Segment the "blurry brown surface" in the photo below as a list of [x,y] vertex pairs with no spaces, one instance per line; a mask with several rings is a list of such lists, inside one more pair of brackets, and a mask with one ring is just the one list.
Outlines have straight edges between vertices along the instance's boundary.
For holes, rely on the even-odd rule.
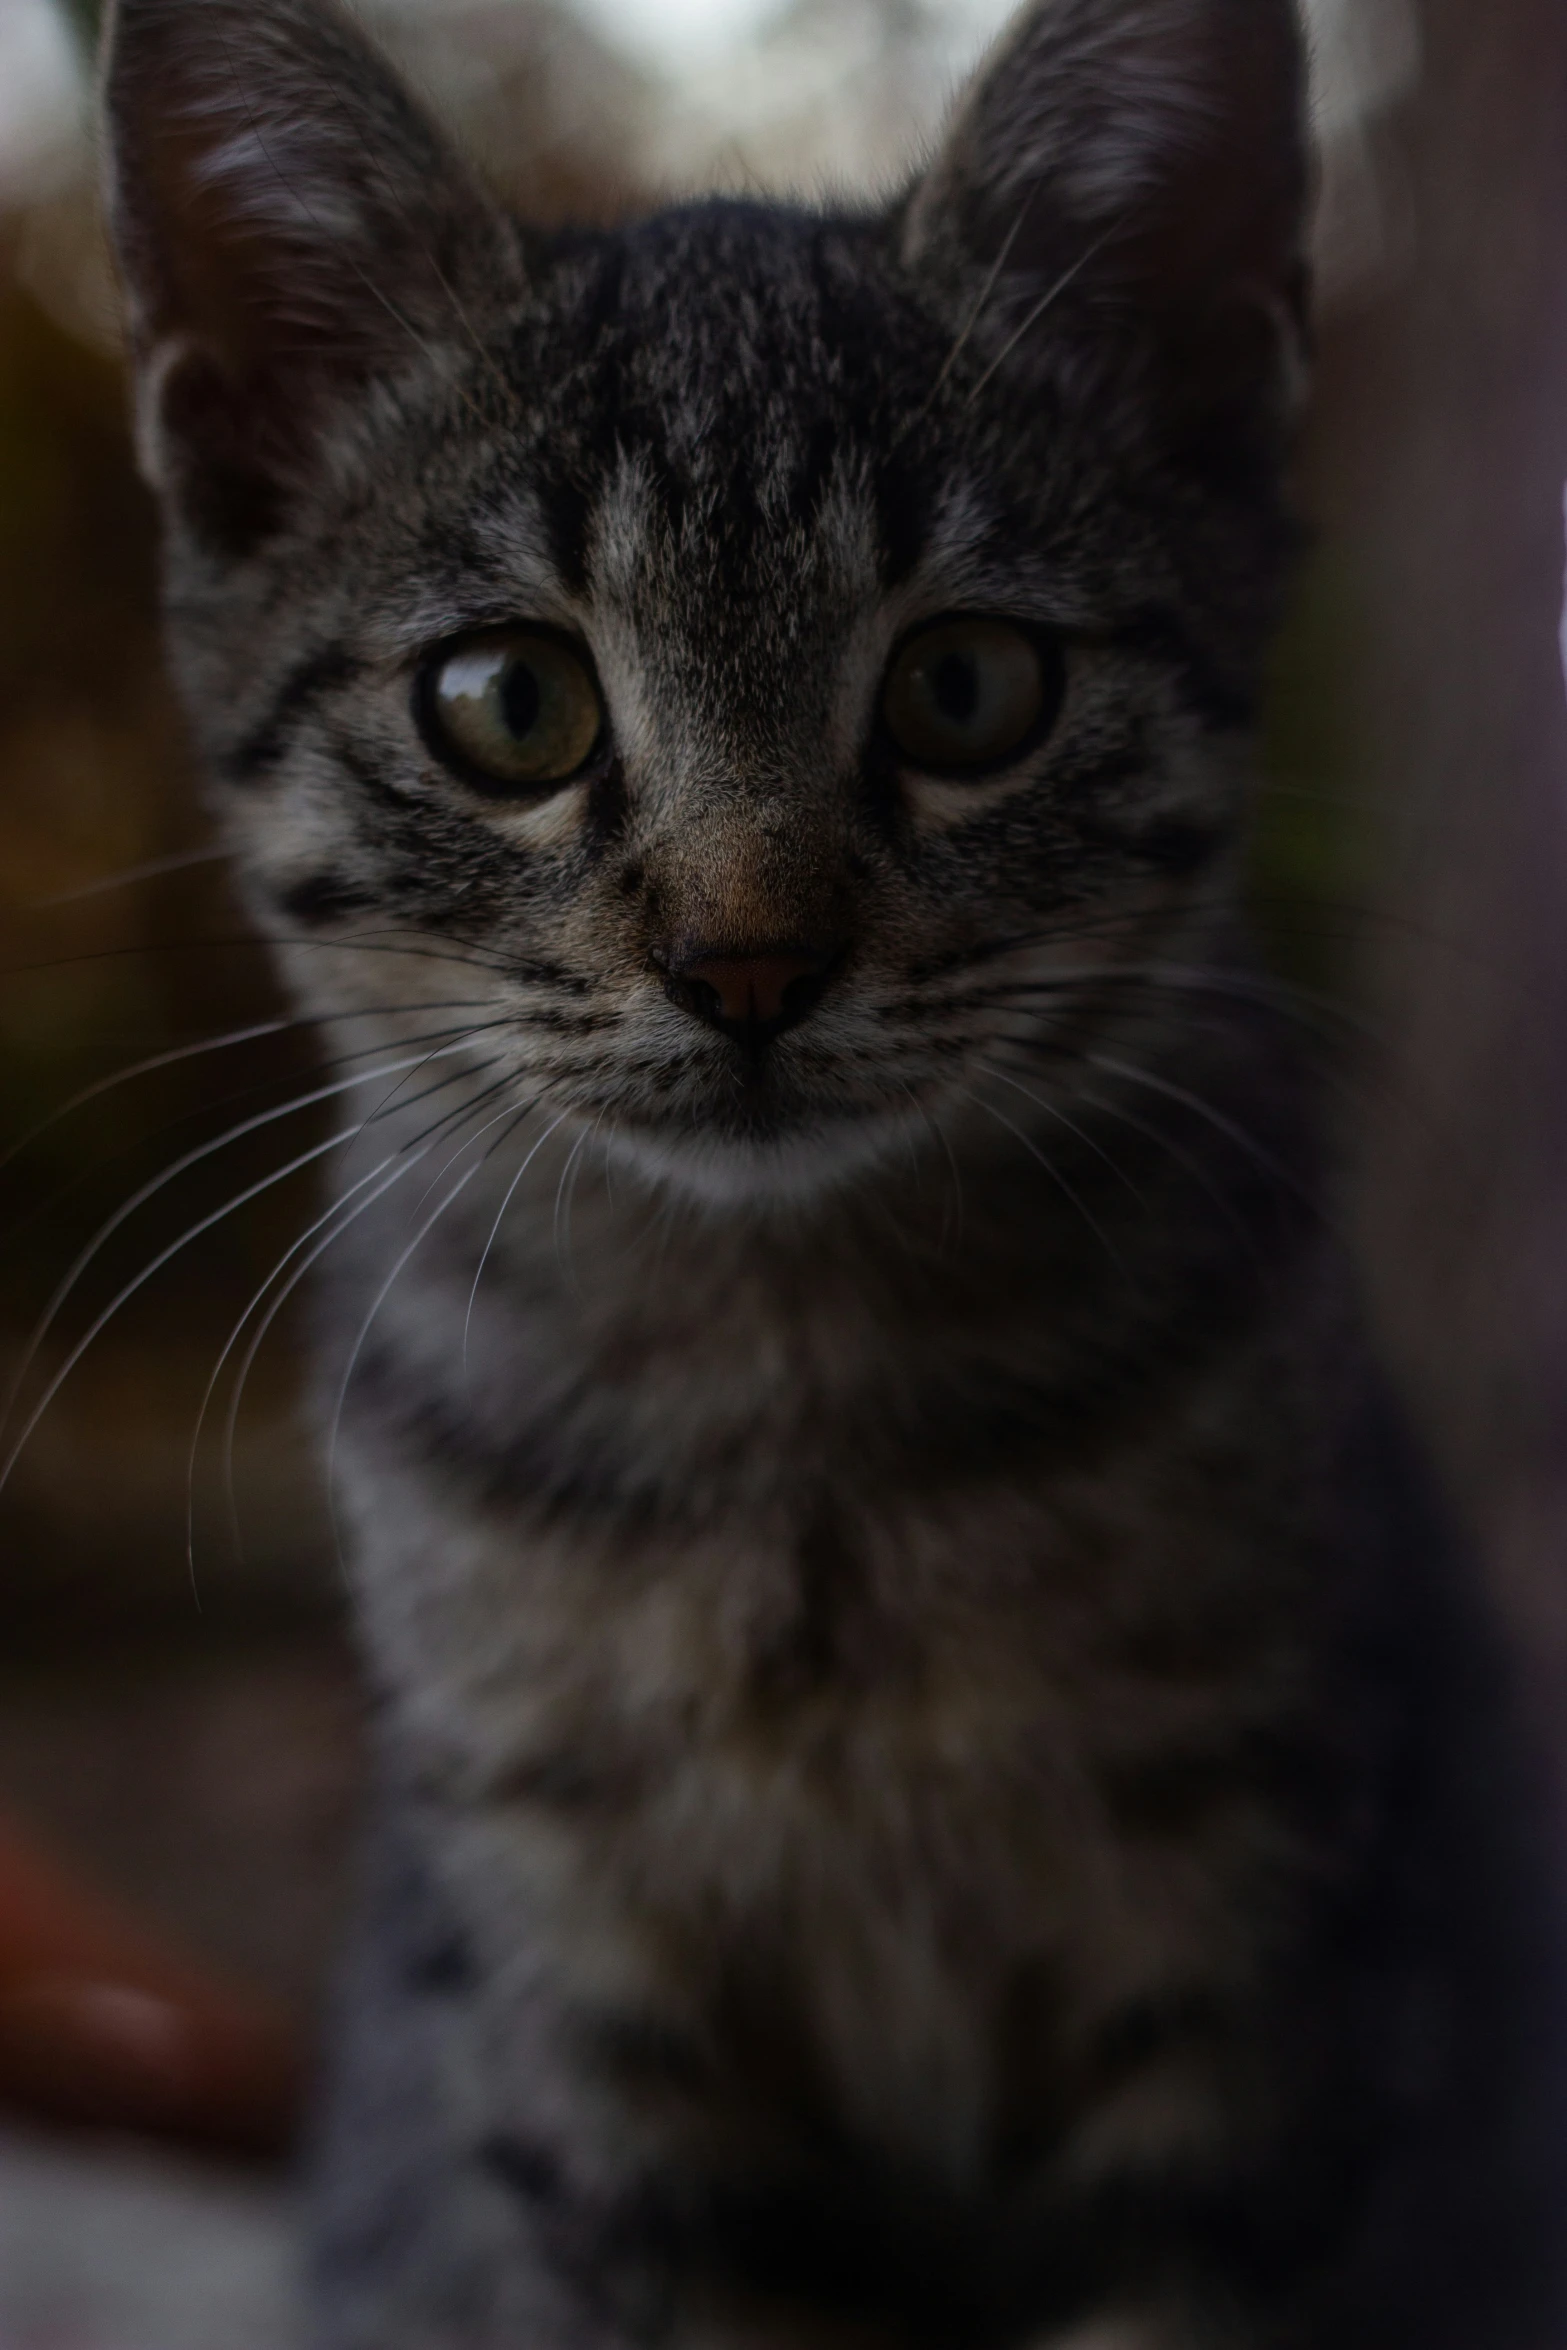
[[345,1905],[358,1775],[358,1705],[346,1659],[321,1640],[279,1648],[189,1646],[61,1656],[0,1677],[0,2107],[78,2124],[135,2128],[241,2152],[282,2152],[291,2137]]
[[134,2129],[236,2152],[273,2154],[288,2148],[296,2126],[304,2070],[298,2036],[281,2007],[223,1978],[137,1914],[72,1874],[0,1816],[0,2108],[80,2125]]
[[157,1918],[215,1964],[243,1978],[306,2022],[315,2012],[339,1921],[358,1775],[358,1707],[347,1659],[328,1643],[203,1646],[190,1639],[90,1654],[79,1650],[0,1675],[0,1797],[65,1859],[90,1871],[105,1893]]

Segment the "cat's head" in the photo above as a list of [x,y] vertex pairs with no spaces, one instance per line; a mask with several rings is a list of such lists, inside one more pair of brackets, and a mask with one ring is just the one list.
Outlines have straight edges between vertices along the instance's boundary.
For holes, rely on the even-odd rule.
[[1252,709],[1286,541],[1279,481],[1302,346],[1304,157],[1299,40],[1291,0],[1038,0],[978,78],[929,169],[886,209],[841,214],[725,200],[690,204],[611,232],[540,236],[502,216],[345,15],[326,0],[117,0],[107,52],[112,218],[129,295],[142,456],[165,512],[174,657],[252,902],[317,1008],[371,1008],[393,1036],[458,1005],[506,1088],[696,1190],[764,1195],[843,1176],[916,1135],[997,1116],[1026,1127],[1073,1092],[1077,1039],[1127,1010],[1108,974],[1167,962],[1229,904]]

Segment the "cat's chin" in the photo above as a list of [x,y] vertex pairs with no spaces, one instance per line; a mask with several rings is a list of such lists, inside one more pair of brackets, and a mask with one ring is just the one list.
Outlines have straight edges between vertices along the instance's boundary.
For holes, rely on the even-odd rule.
[[796,1132],[763,1137],[742,1137],[713,1132],[619,1126],[604,1135],[605,1156],[656,1189],[676,1192],[717,1210],[805,1204],[853,1185],[894,1156],[906,1152],[921,1129],[921,1120],[902,1111],[821,1121]]

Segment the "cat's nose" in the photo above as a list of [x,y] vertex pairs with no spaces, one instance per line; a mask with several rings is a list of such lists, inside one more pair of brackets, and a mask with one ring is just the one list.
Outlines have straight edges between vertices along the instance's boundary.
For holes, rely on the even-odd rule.
[[684,1010],[755,1050],[805,1018],[817,1004],[836,956],[833,951],[790,942],[743,954],[717,952],[701,946],[658,957],[665,972],[666,993]]

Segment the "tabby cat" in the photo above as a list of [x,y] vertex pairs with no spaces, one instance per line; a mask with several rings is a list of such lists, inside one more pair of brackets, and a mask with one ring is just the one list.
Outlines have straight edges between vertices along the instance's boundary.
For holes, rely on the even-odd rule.
[[1291,0],[1035,0],[967,95],[928,169],[880,210],[703,200],[610,230],[537,233],[493,205],[352,21],[328,0],[118,0],[106,63],[111,214],[128,295],[141,459],[163,505],[171,654],[247,898],[350,1103],[330,1203],[297,1252],[319,1293],[319,1400],[375,1708],[376,1812],[313,2167],[314,2308],[329,2350],[597,2350],[845,2343],[979,2350],[1549,2350],[1562,2319],[1553,1943],[1528,1782],[1487,1631],[1370,1355],[1285,1017],[1247,942],[1238,885],[1260,669],[1293,537],[1282,483],[1305,354],[1303,65]]

